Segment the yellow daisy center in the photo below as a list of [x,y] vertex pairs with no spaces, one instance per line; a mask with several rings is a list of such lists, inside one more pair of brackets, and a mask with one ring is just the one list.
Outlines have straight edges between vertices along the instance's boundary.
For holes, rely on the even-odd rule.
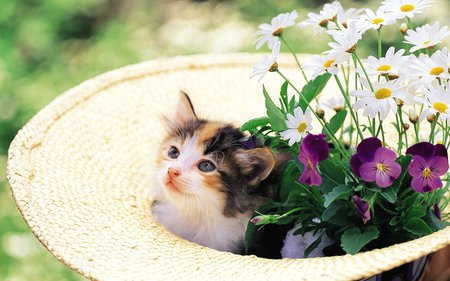
[[336,60],[331,59],[331,60],[326,61],[323,65],[325,68],[329,68],[334,62]]
[[374,18],[373,20],[372,18],[372,23],[375,24],[380,24],[384,22],[384,19],[382,18]]
[[381,99],[383,99],[391,97],[392,93],[392,91],[390,89],[386,88],[382,88],[378,89],[375,93],[375,97],[380,100]]
[[306,129],[307,128],[307,124],[304,122],[303,122],[299,124],[298,128],[297,128],[299,133],[303,133]]
[[414,10],[415,8],[415,6],[411,4],[405,4],[401,6],[400,9],[403,12],[410,12]]
[[377,170],[380,172],[385,172],[386,170],[386,166],[382,163],[378,163],[377,166]]
[[379,71],[386,72],[390,70],[391,68],[391,66],[389,65],[383,65],[379,66],[376,70]]
[[439,112],[441,113],[445,113],[448,108],[449,107],[445,104],[441,102],[437,102],[433,104],[433,108]]
[[432,173],[430,169],[429,168],[425,168],[422,172],[422,176],[424,179],[428,179],[430,178]]
[[439,66],[438,67],[434,67],[434,68],[430,70],[430,74],[433,75],[437,76],[441,74],[445,71],[444,68],[443,68]]

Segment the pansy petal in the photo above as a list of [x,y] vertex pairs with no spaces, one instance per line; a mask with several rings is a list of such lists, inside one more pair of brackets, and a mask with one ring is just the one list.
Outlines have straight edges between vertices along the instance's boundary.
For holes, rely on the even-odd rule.
[[367,138],[362,141],[361,142],[358,146],[357,149],[357,154],[359,158],[362,162],[368,162],[372,161],[376,150],[380,147],[382,146],[381,141],[374,137],[370,137],[372,138]]
[[358,176],[359,177],[360,177],[360,173],[359,170],[362,164],[362,162],[357,155],[358,154],[354,154],[351,158],[350,160],[350,164],[352,172]]
[[368,162],[362,164],[359,170],[361,178],[365,181],[370,182],[372,182],[376,180],[377,168],[377,163],[373,162]]
[[378,187],[385,188],[390,186],[393,183],[393,179],[394,178],[390,177],[389,173],[385,172],[379,172],[381,171],[376,172],[376,177],[375,181]]
[[419,155],[425,159],[428,159],[432,157],[433,155],[434,148],[433,144],[432,144],[428,142],[420,142],[410,147],[406,150],[406,154]]
[[444,157],[433,157],[429,162],[429,164],[433,174],[437,174],[435,175],[440,176],[445,175],[449,168],[449,166],[448,159]]
[[408,170],[409,174],[413,177],[420,177],[422,174],[422,172],[426,164],[426,162],[422,157],[418,155],[414,155],[413,158],[413,159],[408,168]]

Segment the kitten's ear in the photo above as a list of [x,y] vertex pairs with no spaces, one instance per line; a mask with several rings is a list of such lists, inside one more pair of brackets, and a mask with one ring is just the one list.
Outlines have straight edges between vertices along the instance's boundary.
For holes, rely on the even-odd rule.
[[175,121],[182,124],[186,123],[188,121],[197,119],[193,106],[189,97],[184,91],[180,91],[178,105],[176,110]]
[[259,148],[242,150],[237,153],[238,164],[241,168],[244,175],[244,180],[246,184],[252,186],[256,186],[262,181],[267,178],[272,171],[275,165],[276,160],[274,155],[272,151],[266,147],[262,147],[264,148]]

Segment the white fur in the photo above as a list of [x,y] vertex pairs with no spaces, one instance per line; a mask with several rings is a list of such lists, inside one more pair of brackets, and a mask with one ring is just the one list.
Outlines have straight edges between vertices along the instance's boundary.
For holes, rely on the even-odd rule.
[[[238,252],[243,243],[243,238],[251,213],[240,214],[236,217],[228,217],[224,216],[223,211],[225,204],[225,194],[219,192],[213,189],[202,186],[202,177],[196,166],[198,162],[203,156],[201,152],[196,148],[196,141],[195,137],[178,146],[179,147],[183,146],[180,151],[180,155],[176,160],[166,158],[159,167],[155,169],[153,180],[154,185],[150,191],[151,196],[156,201],[153,206],[152,213],[157,220],[173,233],[185,239],[201,245],[223,251]],[[182,173],[179,179],[179,185],[182,186],[183,193],[176,192],[166,187],[165,182],[167,178],[167,171],[169,167],[180,169]],[[164,149],[161,151],[165,155],[168,151]]]
[[[287,233],[282,250],[281,251],[282,258],[305,258],[304,253],[308,246],[312,244],[318,237],[319,233],[313,236],[313,231],[305,233],[304,235],[293,235],[294,232],[301,227],[301,224],[296,225]],[[308,257],[310,258],[317,257],[324,257],[323,250],[324,248],[332,244],[334,241],[325,234],[322,237],[321,243],[319,243],[318,247],[311,252]]]

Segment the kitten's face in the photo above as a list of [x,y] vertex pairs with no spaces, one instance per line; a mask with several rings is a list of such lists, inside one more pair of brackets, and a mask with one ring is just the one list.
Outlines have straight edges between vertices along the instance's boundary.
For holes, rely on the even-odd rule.
[[167,119],[168,135],[163,142],[156,162],[157,166],[157,175],[167,199],[180,206],[191,208],[196,206],[201,207],[215,206],[225,212],[233,213],[233,208],[244,209],[247,203],[241,201],[246,200],[250,189],[255,187],[270,174],[275,162],[272,152],[267,148],[245,149],[239,142],[244,136],[240,130],[228,124],[197,119],[187,96],[182,94],[176,116],[172,119]]
[[216,201],[216,203],[224,204],[224,197],[221,191],[222,184],[221,173],[227,168],[223,160],[224,155],[216,151],[208,151],[209,145],[221,127],[220,124],[192,120],[189,129],[186,124],[177,131],[171,133],[161,146],[159,157],[157,163],[161,180],[166,188],[166,192],[169,198],[179,201],[182,200],[197,200]]

